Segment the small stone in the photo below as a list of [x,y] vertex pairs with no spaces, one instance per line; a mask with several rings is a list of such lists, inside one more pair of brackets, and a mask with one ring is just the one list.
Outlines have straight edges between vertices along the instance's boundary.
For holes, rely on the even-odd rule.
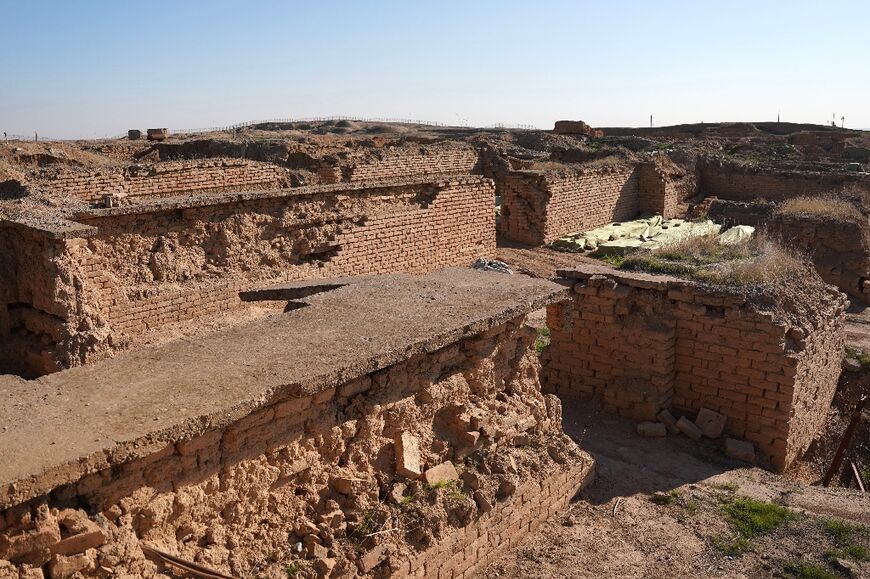
[[484,493],[480,490],[476,490],[473,494],[473,497],[477,505],[478,509],[481,513],[486,513],[492,510],[492,505],[486,497]]
[[727,418],[727,416],[706,408],[701,408],[695,421],[695,425],[702,431],[703,435],[709,438],[714,439],[721,437]]
[[407,490],[407,484],[399,482],[392,486],[390,493],[390,497],[392,501],[396,504],[401,504],[404,498],[405,491]]
[[418,438],[408,432],[403,432],[394,439],[396,466],[396,473],[401,476],[411,479],[419,479],[422,473],[422,463],[420,455],[419,444]]
[[314,564],[314,568],[317,573],[319,578],[325,578],[330,576],[332,572],[336,565],[336,559],[327,557],[327,558],[318,559]]
[[499,502],[505,500],[514,494],[517,488],[515,483],[509,480],[503,480],[500,485],[496,493],[496,498]]
[[470,470],[465,470],[462,474],[462,480],[470,489],[474,490],[478,490],[480,487],[480,479],[478,475]]
[[52,579],[66,579],[71,577],[77,573],[88,568],[92,561],[87,555],[83,554],[71,555],[73,556],[54,555],[48,565],[49,573]]
[[519,447],[527,446],[530,442],[530,438],[527,434],[523,433],[514,437],[513,442],[514,446]]
[[676,419],[670,411],[665,408],[658,413],[657,417],[659,421],[665,425],[668,431],[672,434],[678,434],[679,430],[676,425]]
[[640,436],[649,437],[663,437],[667,435],[667,430],[665,424],[658,422],[642,422],[637,425],[637,432]]
[[368,573],[383,561],[386,557],[385,546],[382,544],[377,546],[363,555],[358,561],[358,568],[364,573]]
[[753,444],[749,442],[725,437],[725,452],[727,456],[750,463],[755,463],[755,448]]
[[104,544],[106,539],[102,530],[81,511],[73,509],[65,509],[58,513],[57,518],[60,524],[70,535],[52,546],[51,550],[52,554],[71,555],[83,553],[89,549],[98,547]]
[[330,477],[328,484],[331,489],[338,493],[348,496],[354,496],[358,494],[361,486],[365,485],[365,481],[362,479],[347,477]]
[[427,470],[423,475],[425,482],[431,486],[432,485],[448,482],[454,480],[458,480],[458,474],[452,462],[447,461]]
[[461,445],[465,447],[472,447],[476,445],[480,437],[480,432],[474,431],[467,432],[463,432],[458,438]]
[[18,579],[44,579],[44,574],[41,568],[36,567],[32,567],[28,565],[23,565],[19,570]]
[[697,440],[701,438],[703,433],[695,424],[684,416],[677,421],[676,425],[679,430],[691,439]]

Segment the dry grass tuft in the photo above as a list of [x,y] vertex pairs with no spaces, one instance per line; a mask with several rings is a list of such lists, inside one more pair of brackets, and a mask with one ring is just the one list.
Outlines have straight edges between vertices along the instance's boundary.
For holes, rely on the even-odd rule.
[[719,245],[716,234],[685,239],[649,252],[637,253],[626,257],[619,267],[620,269],[660,273],[681,276],[712,284],[734,286],[754,285],[778,282],[799,277],[807,271],[807,265],[801,257],[786,250],[772,241],[759,235],[742,243],[729,245]]
[[806,196],[800,196],[785,201],[778,206],[777,212],[784,215],[819,217],[840,221],[856,221],[862,219],[862,213],[853,203],[844,199]]

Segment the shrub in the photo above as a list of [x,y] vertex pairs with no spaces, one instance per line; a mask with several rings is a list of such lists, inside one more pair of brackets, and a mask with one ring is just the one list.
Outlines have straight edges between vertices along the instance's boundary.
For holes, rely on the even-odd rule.
[[799,196],[782,202],[777,209],[778,213],[785,215],[818,217],[841,221],[856,221],[862,218],[862,212],[851,202],[844,199],[807,196]]

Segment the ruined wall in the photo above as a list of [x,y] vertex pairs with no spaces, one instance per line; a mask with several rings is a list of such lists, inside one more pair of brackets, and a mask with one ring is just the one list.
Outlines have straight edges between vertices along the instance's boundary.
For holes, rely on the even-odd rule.
[[679,217],[683,217],[681,207],[684,201],[694,195],[697,185],[695,175],[684,170],[662,155],[656,155],[652,161],[643,163],[639,166],[639,182],[638,186],[639,210],[640,214],[658,214],[667,219]]
[[825,290],[806,289],[788,315],[751,304],[739,292],[713,291],[693,283],[665,277],[623,273],[576,273],[573,301],[548,306],[548,326],[552,333],[545,373],[547,389],[561,396],[595,395],[602,398],[606,410],[641,420],[653,420],[660,409],[671,407],[694,415],[702,406],[727,415],[726,433],[754,442],[777,470],[782,470],[807,448],[824,420],[839,377],[843,348],[844,298],[832,288]]
[[351,154],[323,160],[318,174],[324,183],[353,182],[390,179],[418,175],[453,174],[467,174],[479,171],[479,153],[473,147],[422,147],[367,150],[365,156]]
[[737,201],[750,201],[761,198],[777,201],[799,196],[829,194],[846,190],[855,191],[870,191],[870,180],[865,176],[854,174],[839,174],[777,170],[769,168],[731,164],[709,159],[698,161],[699,190],[706,195]]
[[638,196],[638,169],[630,165],[549,172],[519,171],[507,173],[499,183],[499,192],[501,196],[501,217],[499,225],[499,232],[508,239],[531,245],[546,244],[566,234],[593,228],[614,221],[627,220],[636,216],[640,208]]
[[166,195],[223,191],[272,190],[290,186],[290,175],[287,169],[271,164],[242,159],[218,159],[199,161],[172,161],[120,169],[105,169],[91,173],[67,172],[49,181],[46,186],[54,191],[71,195],[83,201],[92,202],[99,201],[105,193],[124,194],[130,196]]
[[[466,265],[495,248],[493,182],[473,175],[437,181],[412,180],[389,185],[361,184],[352,186],[308,187],[279,192],[224,195],[181,201],[159,200],[154,203],[91,211],[80,215],[78,220],[97,229],[90,237],[52,241],[50,255],[39,245],[50,242],[21,237],[21,255],[35,256],[30,266],[45,273],[29,282],[20,273],[15,278],[36,285],[35,291],[15,299],[15,303],[49,302],[32,307],[55,317],[51,331],[27,320],[22,323],[38,342],[25,346],[31,354],[52,362],[56,368],[73,366],[104,357],[128,346],[136,335],[170,323],[198,318],[240,307],[239,291],[275,281],[395,272],[423,273],[451,265]],[[42,294],[53,282],[52,260],[60,260],[72,286],[67,292]],[[11,334],[4,342],[23,349],[23,341]]]
[[824,281],[840,288],[851,297],[864,301],[870,297],[870,287],[866,287],[865,281],[870,279],[870,225],[864,217],[860,222],[835,220],[805,215],[790,215],[774,212],[764,224],[767,234],[783,241],[784,245],[809,255],[817,271]]
[[[167,571],[142,551],[148,545],[235,576],[284,577],[289,565],[305,576],[361,576],[468,577],[551,515],[560,511],[591,474],[591,462],[561,430],[561,405],[554,396],[542,396],[537,378],[539,366],[533,346],[536,334],[520,317],[429,354],[419,354],[397,364],[303,396],[277,395],[227,427],[155,447],[151,455],[131,461],[117,455],[118,464],[70,483],[46,495],[0,511],[0,578],[42,568],[53,579],[79,572],[81,577],[102,577],[108,568],[115,576],[155,577]],[[442,478],[430,478],[432,467],[442,472]]]

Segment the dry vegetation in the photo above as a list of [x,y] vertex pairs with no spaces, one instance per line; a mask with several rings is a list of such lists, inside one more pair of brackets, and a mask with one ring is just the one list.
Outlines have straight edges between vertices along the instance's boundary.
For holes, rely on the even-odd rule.
[[775,282],[795,278],[807,272],[807,265],[801,257],[788,251],[771,240],[758,235],[744,242],[726,245],[720,244],[715,234],[689,238],[646,252],[638,252],[614,263],[621,269],[674,275],[688,277],[699,281],[721,285],[752,285]]
[[801,196],[786,200],[776,210],[781,214],[786,215],[816,217],[830,219],[838,221],[856,221],[862,218],[862,213],[853,203],[845,199],[833,197],[829,198],[814,196]]

